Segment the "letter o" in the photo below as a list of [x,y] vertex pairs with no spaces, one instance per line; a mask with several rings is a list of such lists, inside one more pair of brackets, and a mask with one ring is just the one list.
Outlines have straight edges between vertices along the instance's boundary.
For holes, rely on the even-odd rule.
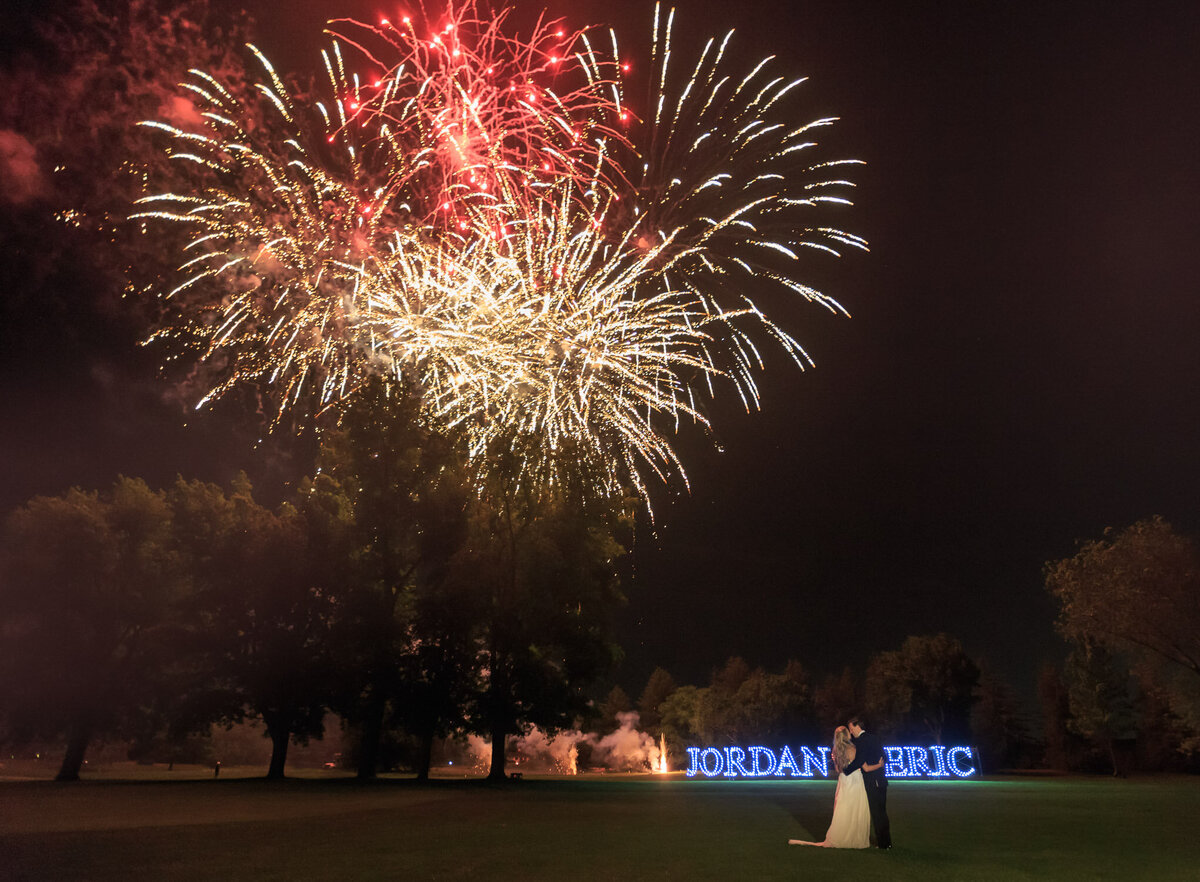
[[[706,777],[714,777],[721,774],[723,766],[723,755],[721,751],[715,748],[709,747],[704,750],[700,756],[700,769]],[[714,760],[714,768],[710,771],[707,760],[711,753]]]

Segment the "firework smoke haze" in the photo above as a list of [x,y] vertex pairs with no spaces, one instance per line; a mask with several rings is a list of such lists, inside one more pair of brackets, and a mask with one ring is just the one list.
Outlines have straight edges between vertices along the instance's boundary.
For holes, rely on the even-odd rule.
[[585,739],[593,746],[593,756],[598,765],[617,771],[650,771],[659,769],[661,748],[651,735],[638,729],[640,717],[635,711],[617,714],[618,729],[602,737],[592,734]]
[[506,11],[493,15],[469,0],[441,12],[376,23],[330,22],[334,43],[323,55],[328,84],[324,98],[292,95],[258,52],[263,77],[250,96],[239,96],[199,70],[185,86],[203,125],[146,123],[170,136],[172,156],[197,168],[199,187],[146,197],[136,217],[188,225],[192,232],[180,284],[164,294],[176,317],[158,335],[193,349],[222,374],[201,405],[244,383],[272,391],[280,413],[338,410],[372,373],[385,373],[418,390],[428,417],[464,433],[481,467],[498,444],[517,451],[524,477],[541,487],[559,482],[562,454],[586,463],[592,492],[609,496],[632,484],[645,500],[650,479],[687,478],[670,440],[682,421],[707,422],[698,401],[730,387],[755,408],[760,341],[775,341],[802,367],[809,361],[799,343],[761,311],[747,291],[773,284],[840,313],[842,307],[795,277],[807,249],[866,248],[862,239],[810,219],[847,200],[840,161],[808,161],[814,132],[832,119],[799,126],[783,107],[802,81],[778,77],[769,58],[738,77],[724,69],[730,35],[710,41],[692,67],[678,65],[671,43],[674,13],[656,9],[649,95],[637,112],[627,100],[616,35],[598,30],[570,31],[544,19],[524,38],[505,31]]

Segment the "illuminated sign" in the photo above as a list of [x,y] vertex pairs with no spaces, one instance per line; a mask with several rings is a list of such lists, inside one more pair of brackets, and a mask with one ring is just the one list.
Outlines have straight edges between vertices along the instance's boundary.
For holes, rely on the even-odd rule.
[[[752,746],[744,749],[740,747],[708,748],[688,747],[689,760],[688,777],[695,776],[733,778],[812,778],[817,771],[822,778],[830,776],[829,747],[818,747],[815,752],[807,747],[799,747],[799,759],[788,745],[777,751],[761,746]],[[933,745],[927,748],[919,746],[890,746],[884,748],[885,757],[884,774],[890,778],[960,779],[975,776],[977,772],[973,748],[962,746],[951,747]]]

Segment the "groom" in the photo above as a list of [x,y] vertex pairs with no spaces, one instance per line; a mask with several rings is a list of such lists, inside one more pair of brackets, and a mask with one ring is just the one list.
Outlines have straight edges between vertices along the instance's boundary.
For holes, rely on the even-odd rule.
[[877,847],[883,849],[891,849],[890,828],[886,810],[887,780],[883,770],[883,749],[878,737],[864,730],[861,716],[855,715],[847,722],[856,750],[856,757],[842,772],[847,775],[861,767],[872,821],[875,830]]

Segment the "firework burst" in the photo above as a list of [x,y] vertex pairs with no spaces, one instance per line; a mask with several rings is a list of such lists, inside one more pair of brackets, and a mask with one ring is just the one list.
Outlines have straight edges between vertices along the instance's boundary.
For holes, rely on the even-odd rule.
[[146,123],[170,135],[172,156],[195,167],[200,185],[146,198],[137,217],[186,224],[192,231],[181,283],[165,295],[177,317],[159,335],[181,341],[221,371],[205,402],[243,383],[275,390],[280,412],[336,409],[372,373],[392,374],[419,389],[427,415],[466,434],[476,463],[501,444],[519,450],[524,477],[542,486],[558,481],[562,450],[589,465],[593,491],[608,495],[631,483],[646,498],[649,478],[685,474],[669,440],[682,419],[706,422],[697,399],[730,384],[750,407],[757,404],[758,339],[774,340],[802,366],[808,358],[795,340],[763,314],[746,292],[771,283],[838,312],[841,306],[795,278],[804,249],[864,248],[860,238],[807,220],[825,204],[847,202],[838,162],[806,162],[813,131],[832,120],[796,126],[782,108],[799,81],[772,77],[769,58],[740,78],[725,73],[723,59],[730,36],[709,42],[694,65],[680,73],[672,60],[672,14],[656,14],[649,96],[639,121],[628,106],[616,36],[543,21],[524,39],[506,33],[504,13],[487,17],[470,1],[433,19],[330,23],[336,41],[324,55],[328,84],[325,98],[292,95],[260,53],[263,80],[243,98],[197,70],[187,85],[198,111],[194,127]]

